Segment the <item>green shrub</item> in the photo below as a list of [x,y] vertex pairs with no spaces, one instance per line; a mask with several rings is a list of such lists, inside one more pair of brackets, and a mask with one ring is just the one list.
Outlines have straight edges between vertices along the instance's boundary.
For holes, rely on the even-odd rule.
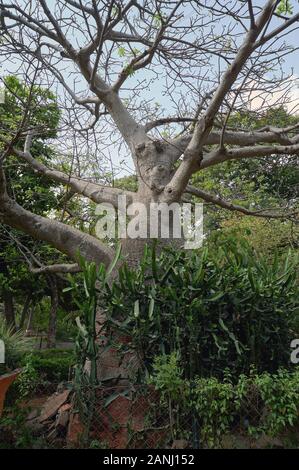
[[33,364],[33,357],[31,353],[26,359],[26,362],[22,369],[22,371],[15,384],[16,389],[18,393],[18,397],[21,399],[25,398],[31,395],[35,392],[39,385],[40,380],[39,375]]
[[23,366],[28,365],[29,360],[30,365],[36,372],[40,378],[40,380],[51,382],[57,385],[59,382],[68,380],[71,368],[74,364],[75,359],[73,350],[67,350],[52,349],[48,350],[43,350],[31,352],[30,355],[25,356],[22,362]]
[[[171,434],[180,437],[184,436],[190,438],[190,425],[193,416],[197,419],[201,446],[214,447],[221,446],[222,438],[235,430],[253,437],[264,435],[275,437],[298,423],[299,401],[299,369],[292,372],[282,369],[272,374],[265,372],[258,374],[252,369],[248,375],[241,374],[238,379],[233,381],[230,375],[226,370],[223,381],[213,377],[206,378],[198,377],[192,382],[182,379],[182,373],[175,355],[161,356],[154,360],[154,371],[149,380],[160,393],[161,398],[159,408],[164,407],[169,416],[170,427],[175,427]],[[171,385],[172,380],[176,386]]]
[[262,434],[276,437],[287,428],[293,426],[298,423],[299,401],[299,371],[291,372],[280,368],[274,375],[266,372],[261,374],[253,373],[247,376],[241,375],[235,385],[230,381],[220,382],[217,378],[197,379],[191,404],[198,413],[202,441],[211,446],[219,444],[223,435],[232,430],[234,424],[250,435],[257,437]]
[[70,380],[70,373],[75,361],[75,356],[73,350],[65,350],[52,349],[48,350],[32,351],[24,356],[20,363],[22,370],[21,374],[8,390],[7,399],[7,404],[12,404],[18,399],[22,399],[38,394],[46,392],[51,393],[55,391],[59,383]]
[[256,425],[251,425],[249,417],[249,426],[248,430],[250,434],[256,434],[265,433],[272,436],[276,436],[288,426],[292,426],[296,424],[298,420],[299,398],[299,371],[292,373],[281,368],[276,374],[270,374],[266,372],[260,375],[256,374],[250,377],[239,379],[239,386],[243,383],[243,392],[246,397],[247,401],[250,400],[250,391],[255,388],[260,400],[260,406],[262,412]]
[[234,420],[235,414],[237,411],[236,403],[234,402],[235,392],[233,385],[229,382],[221,382],[217,379],[212,377],[207,379],[201,378],[196,381],[196,385],[193,391],[189,405],[197,414],[199,419],[200,441],[211,447],[220,443],[222,438],[230,429]]
[[159,258],[153,250],[146,250],[141,266],[133,271],[125,265],[120,269],[119,278],[110,286],[104,285],[101,291],[101,299],[107,311],[107,324],[112,333],[116,330],[131,337],[131,344],[125,346],[137,350],[147,370],[151,371],[154,357],[178,351],[180,358],[180,366],[183,370],[185,379],[198,375],[223,377],[223,371],[228,367],[233,374],[248,373],[252,364],[259,371],[275,371],[280,367],[288,367],[290,360],[290,342],[296,336],[293,330],[298,314],[298,287],[296,283],[296,273],[297,261],[288,256],[282,259],[275,256],[273,262],[253,251],[246,242],[229,239],[215,248],[205,248],[197,252],[193,250],[188,252],[164,250]]
[[153,373],[149,380],[149,383],[154,385],[156,390],[160,392],[162,398],[166,397],[174,401],[182,400],[186,393],[185,388],[186,382],[182,378],[182,371],[179,366],[179,359],[177,354],[174,352],[168,356],[166,355],[157,356],[154,361],[153,366]]

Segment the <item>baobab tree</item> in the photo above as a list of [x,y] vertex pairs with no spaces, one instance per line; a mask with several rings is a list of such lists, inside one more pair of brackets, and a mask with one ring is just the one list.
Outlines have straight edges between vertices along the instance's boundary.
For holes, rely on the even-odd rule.
[[[0,0],[2,70],[21,76],[26,70],[26,81],[49,87],[59,95],[61,111],[61,136],[68,145],[67,130],[88,146],[93,147],[94,161],[89,157],[90,168],[81,176],[73,164],[69,172],[47,166],[34,158],[31,148],[43,130],[30,125],[30,101],[24,104],[24,117],[18,129],[9,137],[1,131],[0,216],[3,223],[48,243],[69,257],[75,264],[48,266],[43,270],[64,272],[76,270],[78,251],[89,260],[108,264],[113,256],[113,249],[98,239],[56,219],[38,216],[19,205],[7,190],[4,161],[12,155],[17,156],[21,165],[31,165],[36,172],[66,187],[71,194],[78,194],[96,203],[108,202],[117,207],[119,194],[126,194],[128,204],[133,201],[148,204],[153,201],[169,204],[182,201],[187,193],[226,209],[241,212],[245,215],[278,218],[297,217],[292,208],[253,211],[233,204],[219,196],[191,186],[193,174],[231,160],[281,157],[299,154],[299,124],[284,128],[264,127],[253,130],[230,125],[230,116],[243,110],[263,113],[270,106],[287,105],[296,113],[296,103],[292,103],[296,77],[285,65],[285,59],[298,51],[292,44],[299,20],[298,4],[278,0],[258,1],[247,0],[221,1],[95,0],[84,2],[73,0],[50,1],[38,0],[8,2]],[[139,187],[136,193],[115,188],[102,183],[101,177],[92,174],[99,153],[133,162]],[[138,263],[147,239],[124,239],[122,251],[130,263]],[[21,138],[25,142],[23,150],[17,143]],[[78,166],[81,157],[77,147]]]

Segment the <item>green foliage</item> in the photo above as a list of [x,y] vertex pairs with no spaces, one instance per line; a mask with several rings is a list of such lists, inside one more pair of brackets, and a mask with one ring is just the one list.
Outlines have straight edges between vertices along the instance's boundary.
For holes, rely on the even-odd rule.
[[216,378],[212,377],[207,379],[203,378],[199,378],[196,382],[191,400],[189,406],[197,412],[199,418],[200,426],[201,441],[210,447],[220,443],[223,436],[229,431],[234,419],[234,415],[238,411],[236,408],[234,386],[229,382],[221,382]]
[[[56,340],[66,342],[75,340],[77,333],[77,328],[75,324],[75,316],[78,314],[74,311],[67,313],[63,308],[59,307],[56,316]],[[45,294],[49,294],[46,284],[44,288],[40,290],[39,296],[35,295],[39,305],[36,305],[32,324],[33,331],[43,332],[47,331],[49,320],[49,316],[51,305],[50,297],[45,297]],[[75,310],[76,306],[71,304],[72,298],[68,296],[66,307],[71,307]],[[40,288],[43,284],[40,279]],[[62,294],[60,298],[63,298]]]
[[[99,282],[105,289],[109,277],[115,267],[120,255],[120,244],[116,250],[115,256],[107,270],[101,264],[98,268],[95,263],[85,261],[79,253],[78,256],[82,273],[81,278],[76,278],[69,276],[70,286],[63,291],[66,292],[71,291],[74,296],[74,300],[80,312],[80,317],[75,318],[78,329],[78,333],[76,343],[76,352],[77,356],[75,372],[75,381],[80,387],[82,380],[90,385],[94,385],[97,380],[97,368],[96,361],[98,352],[98,348],[96,342],[96,314],[99,302],[102,293],[98,288]],[[85,371],[86,360],[90,361],[91,370],[87,379]]]
[[124,47],[122,46],[121,45],[118,49],[118,53],[119,57],[124,57],[126,55],[126,51]]
[[154,359],[153,366],[153,371],[151,376],[149,379],[149,383],[154,385],[156,390],[157,390],[161,393],[161,397],[169,399],[176,401],[180,400],[181,401],[186,392],[185,389],[186,382],[182,379],[183,373],[179,365],[179,360],[177,352],[173,352],[169,355],[164,355],[158,356]]
[[88,448],[93,449],[109,449],[109,445],[104,441],[99,441],[95,439],[93,439],[89,444]]
[[167,404],[167,411],[169,419],[170,429],[172,439],[180,435],[180,419],[184,414],[183,410],[187,402],[186,400],[188,395],[188,383],[183,378],[183,372],[179,364],[179,358],[177,352],[173,352],[169,355],[164,354],[156,357],[153,363],[153,370],[152,374],[148,379],[149,384],[153,385],[160,395],[161,408],[162,407]]
[[[249,435],[257,437],[263,433],[273,437],[277,436],[288,427],[293,426],[298,422],[299,400],[299,371],[292,372],[281,369],[275,375],[265,372],[260,375],[254,372],[247,376],[241,375],[237,383],[233,384],[230,380],[220,382],[217,378],[197,379],[194,391],[194,398],[191,405],[195,407],[199,417],[202,441],[211,446],[219,445],[223,436],[232,429],[233,424],[243,427]],[[246,428],[243,423],[247,423]]]
[[75,356],[74,351],[61,349],[44,349],[39,351],[32,351],[24,355],[20,363],[22,370],[20,375],[10,388],[8,394],[8,402],[13,404],[16,400],[26,398],[46,392],[51,394],[56,390],[59,383],[68,381],[70,377],[72,369],[75,363]]
[[160,11],[157,11],[153,16],[153,23],[156,28],[160,28],[163,24],[163,20],[164,22],[166,18],[165,17]]
[[1,365],[0,373],[5,371],[6,369],[11,370],[16,368],[20,366],[21,360],[24,354],[30,349],[31,345],[31,340],[25,337],[23,332],[15,332],[12,327],[8,326],[3,316],[0,314],[0,339],[3,340],[5,347],[5,365],[3,366]]
[[[193,176],[192,181],[193,185],[212,193],[219,194],[224,198],[234,203],[252,210],[258,210],[264,208],[277,208],[288,207],[295,210],[298,205],[298,184],[299,176],[298,157],[294,155],[274,155],[270,157],[251,159],[233,160],[225,162],[221,165],[216,165],[203,172],[199,172]],[[296,125],[298,121],[298,116],[289,114],[285,108],[281,106],[268,109],[262,114],[247,110],[233,113],[228,121],[230,129],[253,131],[267,127],[286,127]],[[212,231],[220,226],[222,220],[229,220],[236,213],[211,206],[205,207],[205,219],[206,231]]]
[[[247,217],[235,213],[230,218],[224,219],[221,223],[221,233],[223,237],[233,237],[237,239],[241,237],[245,238],[249,244],[257,252],[268,256],[269,260],[272,260],[277,252],[283,256],[290,248],[295,256],[295,251],[298,246],[299,232],[299,227],[295,225],[290,221],[268,220],[263,218]],[[209,244],[212,246],[219,238],[218,232],[212,232],[209,238]]]
[[129,64],[125,66],[124,73],[128,76],[130,77],[134,75],[135,73],[134,67],[130,64]]
[[274,371],[289,364],[290,342],[294,336],[292,329],[298,315],[298,290],[296,279],[297,260],[290,255],[280,259],[277,255],[270,263],[267,257],[257,253],[243,240],[237,241],[233,238],[218,240],[216,247],[207,247],[198,252],[164,250],[159,258],[153,250],[147,250],[139,268],[130,271],[125,264],[119,271],[119,277],[111,287],[107,285],[102,287],[103,304],[107,311],[107,326],[112,331],[119,330],[123,334],[131,336],[131,343],[123,348],[135,348],[146,369],[151,370],[154,357],[161,354],[170,354],[174,351],[179,352],[180,364],[186,377],[209,375],[222,377],[224,368],[228,367],[235,373],[248,372],[252,363],[260,371]]
[[4,415],[1,417],[0,428],[0,449],[13,449],[46,448],[47,445],[43,438],[37,437],[26,425],[26,418],[29,410],[26,408],[13,407],[15,408],[10,408],[4,411]]
[[138,183],[137,178],[135,175],[132,175],[124,177],[118,179],[115,183],[115,187],[119,188],[120,189],[127,189],[125,190],[136,192],[138,188]]
[[[24,110],[23,102],[30,102],[30,105],[25,124],[29,127],[37,127],[42,130],[37,138],[33,138],[31,152],[33,156],[44,163],[48,163],[54,155],[53,149],[45,143],[45,140],[56,136],[60,116],[60,112],[54,95],[48,90],[43,88],[37,87],[30,88],[13,76],[5,77],[5,82],[8,90],[6,94],[6,98],[5,103],[0,105],[0,120],[2,124],[1,131],[2,136],[9,140],[13,137],[22,123],[24,118]],[[17,202],[27,209],[31,210],[36,213],[40,214],[51,209],[57,205],[57,197],[52,189],[54,183],[37,174],[29,165],[19,165],[17,157],[9,155],[5,162],[4,167],[8,182],[8,191],[16,197]],[[23,150],[24,142],[24,137],[20,137],[14,145]],[[4,145],[0,141],[0,148]]]
[[[29,127],[37,127],[41,130],[39,136],[33,138],[31,151],[33,156],[39,161],[49,165],[54,156],[54,150],[46,143],[46,139],[52,138],[56,136],[60,113],[55,96],[49,90],[39,87],[31,88],[13,76],[9,76],[4,80],[7,87],[5,103],[0,105],[1,135],[9,141],[17,136],[18,129],[24,118],[24,102],[30,104],[24,125]],[[42,261],[46,260],[45,264],[49,263],[49,258],[54,263],[64,259],[57,251],[41,242],[33,242],[29,236],[0,225],[0,287],[0,297],[4,288],[13,294],[16,301],[20,300],[22,306],[27,293],[31,295],[35,301],[45,294],[47,285],[43,277],[38,277],[29,271],[27,264],[23,258],[18,247],[11,239],[17,239]],[[35,172],[30,165],[22,164],[15,155],[8,155],[4,162],[4,166],[9,194],[13,196],[20,205],[38,215],[44,215],[56,208],[58,203],[57,193],[57,184]],[[18,148],[23,149],[25,138],[21,135],[14,144]],[[4,144],[0,142],[0,151]]]
[[293,114],[289,114],[287,110],[284,106],[277,107],[267,108],[265,112],[263,113],[250,110],[244,110],[235,112],[230,116],[229,121],[229,126],[232,126],[238,128],[254,130],[269,126],[280,127],[286,127],[292,125],[298,124],[298,116]]
[[281,14],[288,14],[292,15],[293,13],[293,6],[291,1],[289,0],[281,0],[278,5],[277,10],[276,8],[276,13]]
[[[195,416],[198,421],[200,433],[200,442],[205,447],[221,447],[223,437],[236,428],[244,434],[257,438],[262,435],[275,437],[298,423],[299,401],[299,370],[293,372],[282,369],[273,374],[266,372],[259,374],[252,369],[248,375],[242,374],[237,378],[232,379],[231,373],[226,370],[222,381],[214,377],[207,378],[197,377],[192,382],[182,379],[182,372],[178,363],[176,354],[172,352],[171,356],[163,355],[154,359],[154,371],[150,379],[156,390],[160,392],[161,397],[160,406],[168,405],[164,398],[171,398],[172,410],[176,410],[176,415],[181,419],[175,418],[177,436],[186,435],[186,423],[190,423],[191,416]],[[177,391],[171,385],[171,380],[177,384]]]
[[256,374],[252,377],[245,379],[245,390],[249,390],[256,387],[263,405],[263,412],[257,426],[249,426],[249,432],[253,434],[264,432],[269,435],[276,436],[287,426],[294,426],[298,420],[299,394],[299,374],[298,370],[293,374],[288,371],[281,369],[275,374],[270,374],[265,372],[260,376]]
[[69,381],[72,370],[75,364],[75,356],[74,351],[70,350],[50,349],[48,350],[33,350],[24,355],[20,363],[22,369],[21,373],[17,379],[9,389],[7,398],[8,403],[13,403],[17,400],[26,398],[43,393],[52,393],[57,390],[58,383]]
[[56,385],[60,382],[69,380],[70,375],[70,371],[75,362],[75,356],[74,351],[70,350],[50,349],[46,350],[34,351],[24,357],[22,364],[24,368],[31,372],[35,370],[40,382],[45,381],[54,383]]
[[[96,315],[101,293],[98,289],[98,283],[105,287],[108,279],[114,269],[120,255],[120,244],[116,251],[115,256],[107,270],[101,264],[98,268],[95,263],[86,261],[78,254],[79,261],[82,273],[81,278],[75,278],[69,275],[70,286],[65,291],[71,291],[74,295],[74,300],[78,307],[80,312],[80,317],[76,318],[78,333],[76,343],[76,358],[74,370],[74,378],[73,382],[75,394],[75,404],[80,414],[80,419],[85,425],[82,441],[85,445],[88,443],[90,430],[92,422],[92,418],[95,411],[97,376],[97,368],[98,346],[96,342]],[[87,373],[86,366],[87,360],[91,369]]]
[[75,362],[75,356],[73,351],[67,350],[52,349],[50,350],[42,350],[36,351],[34,350],[29,353],[25,354],[20,362],[22,369],[21,373],[15,382],[13,383],[8,392],[7,399],[8,404],[15,403],[18,399],[22,400],[45,392],[49,394],[55,392],[59,383],[69,381]]
[[[84,423],[84,431],[81,437],[82,441],[82,445],[86,446],[89,441],[89,437],[90,429],[95,408],[95,403],[96,397],[95,388],[97,381],[97,361],[98,347],[96,343],[96,322],[97,300],[97,290],[96,286],[98,277],[102,271],[102,266],[98,270],[96,264],[87,262],[78,254],[82,275],[76,278],[69,276],[70,286],[63,291],[72,291],[75,303],[78,307],[80,314],[76,319],[77,329],[78,329],[75,347],[75,362],[73,384],[74,392],[74,404],[80,415],[81,422]],[[87,360],[90,366],[89,372],[86,368]]]
[[33,394],[36,390],[38,386],[39,382],[39,375],[35,367],[34,363],[34,359],[32,353],[26,357],[26,361],[22,369],[22,371],[15,384],[17,388],[19,399],[23,399]]
[[28,105],[29,109],[25,118],[25,123],[30,127],[38,127],[42,129],[42,139],[52,138],[56,136],[56,131],[60,117],[60,113],[55,96],[48,89],[37,86],[29,87],[15,76],[8,76],[4,78],[6,90],[5,102],[0,107],[0,114],[3,125],[1,130],[7,137],[8,133],[15,132],[23,121],[24,117],[24,102]]
[[[97,355],[97,346],[95,341],[96,337],[96,327],[97,293],[96,284],[98,274],[96,264],[87,262],[80,256],[80,266],[82,270],[82,287],[71,275],[69,278],[71,286],[65,289],[65,292],[70,290],[74,293],[75,302],[80,312],[80,317],[76,317],[76,323],[78,328],[78,332],[76,342],[76,353],[77,357],[75,371],[75,384],[77,383],[80,388],[82,381],[96,383],[97,377],[96,361]],[[91,367],[90,377],[86,377],[85,368],[86,360],[90,361]],[[84,293],[82,297],[82,289]]]

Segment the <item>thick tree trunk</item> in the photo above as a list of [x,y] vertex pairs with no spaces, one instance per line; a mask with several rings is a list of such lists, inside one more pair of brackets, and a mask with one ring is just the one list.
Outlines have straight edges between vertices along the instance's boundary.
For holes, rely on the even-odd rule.
[[[118,352],[113,348],[107,348],[107,342],[101,340],[97,374],[99,380],[103,383],[109,383],[113,384],[118,383],[126,383],[136,376],[141,364],[139,359],[136,354],[130,353],[120,356]],[[150,237],[150,219],[149,215],[144,222],[147,228],[147,238],[137,238],[133,239],[129,237],[122,239],[122,256],[129,267],[134,269],[138,267],[143,256],[146,245],[151,246],[155,240]],[[160,202],[154,191],[144,188],[138,194],[135,201],[145,205],[149,212],[150,202]],[[169,234],[169,238],[158,238],[158,243],[157,250],[159,251],[162,247],[169,246],[182,247],[183,243],[183,238],[174,238],[172,227],[170,227]],[[98,326],[105,323],[105,312],[99,311],[97,317]],[[106,335],[104,329],[99,326],[98,333],[101,331],[101,338]],[[114,340],[121,343],[125,339],[116,335]],[[159,220],[158,227],[158,232],[160,235],[161,225],[161,220]],[[118,269],[114,274],[116,278],[118,274]],[[155,183],[152,178],[152,184],[155,188]],[[161,182],[156,180],[156,185]]]

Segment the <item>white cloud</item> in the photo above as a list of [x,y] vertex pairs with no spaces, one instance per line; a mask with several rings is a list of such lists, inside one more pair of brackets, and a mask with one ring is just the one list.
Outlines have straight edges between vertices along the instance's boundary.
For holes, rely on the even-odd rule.
[[[270,107],[284,105],[291,114],[299,114],[299,78],[297,75],[293,75],[287,82],[281,84],[278,89],[274,89],[275,84],[273,87],[274,91],[264,91],[261,86],[261,85],[252,81],[246,88],[250,88],[252,90],[247,92],[246,98],[248,101],[248,107],[252,110],[258,111],[259,110],[264,110]],[[244,99],[244,93],[243,95],[243,101]]]

